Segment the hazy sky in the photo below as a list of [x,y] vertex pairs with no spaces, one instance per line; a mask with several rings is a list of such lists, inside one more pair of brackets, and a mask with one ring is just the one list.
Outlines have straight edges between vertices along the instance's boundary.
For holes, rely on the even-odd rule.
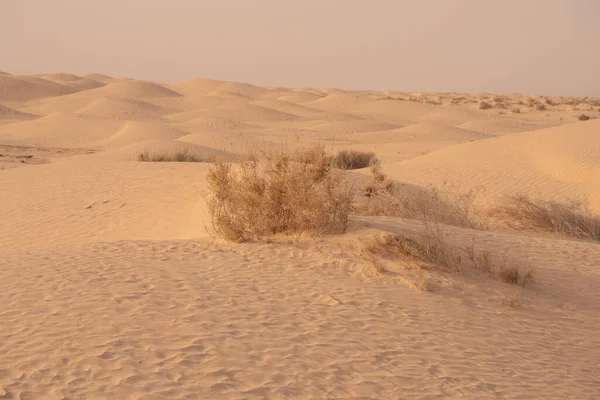
[[600,96],[600,0],[211,0],[0,0],[0,69],[14,74],[65,72],[80,74],[99,72],[114,76],[172,82],[196,76],[247,82],[264,85],[381,89],[413,91],[519,92],[563,95]]

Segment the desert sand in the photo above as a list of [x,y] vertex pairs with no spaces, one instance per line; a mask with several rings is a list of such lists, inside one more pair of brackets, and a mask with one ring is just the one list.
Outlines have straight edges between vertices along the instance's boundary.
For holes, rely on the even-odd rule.
[[[406,284],[411,272],[390,265],[390,273],[378,274],[356,249],[360,239],[381,232],[412,232],[419,222],[388,217],[354,216],[349,233],[329,237],[273,240],[234,244],[209,236],[204,199],[206,163],[137,162],[139,153],[185,151],[205,160],[236,161],[247,149],[259,146],[301,146],[319,144],[331,150],[352,149],[376,152],[391,179],[423,187],[450,182],[462,191],[484,186],[482,202],[493,204],[509,191],[549,198],[564,197],[587,200],[592,211],[600,212],[600,118],[600,100],[519,95],[385,92],[272,88],[197,78],[169,85],[100,75],[54,74],[19,76],[2,73],[0,83],[0,398],[15,399],[302,399],[341,398],[405,399],[600,399],[600,243],[506,229],[480,231],[447,226],[448,240],[459,245],[473,241],[497,257],[535,269],[536,283],[523,289],[473,274],[431,276],[437,287],[431,292],[415,290]],[[358,180],[369,172],[351,171]],[[581,113],[593,118],[579,122]]]

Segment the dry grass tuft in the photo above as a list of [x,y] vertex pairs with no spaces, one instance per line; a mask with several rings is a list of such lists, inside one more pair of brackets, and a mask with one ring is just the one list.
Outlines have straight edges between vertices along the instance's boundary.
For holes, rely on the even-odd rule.
[[578,120],[581,121],[586,121],[590,119],[590,116],[583,114],[582,114],[578,116]]
[[180,151],[173,154],[161,153],[155,153],[143,152],[138,155],[138,161],[145,162],[212,162],[212,159],[203,159],[192,154],[186,151]]
[[340,150],[333,158],[333,165],[337,168],[347,170],[359,169],[368,167],[373,164],[377,162],[377,158],[375,153],[369,152],[365,152],[354,150]]
[[479,109],[484,110],[493,108],[494,107],[490,104],[484,101],[481,101],[479,104]]
[[299,235],[306,233],[314,236],[329,233],[343,233],[346,229],[354,193],[342,172],[334,168],[330,157],[321,149],[317,149],[307,158],[301,154],[284,151],[268,151],[250,157],[249,161],[234,165],[217,163],[210,168],[207,174],[208,188],[206,199],[214,233],[221,238],[237,242],[280,234],[292,234]]
[[511,220],[514,227],[525,229],[538,229],[562,235],[588,240],[600,241],[600,216],[591,213],[583,203],[572,202],[568,203],[560,203],[552,201],[534,200],[522,195],[508,195],[505,204],[496,211],[497,214]]
[[433,234],[427,234],[419,236],[411,237],[400,235],[393,235],[386,233],[363,244],[363,253],[373,256],[379,256],[387,258],[392,258],[400,256],[411,259],[418,262],[433,266],[440,267],[450,271],[459,271],[461,266],[462,261],[460,255],[457,250],[445,245],[441,235]]
[[405,282],[408,287],[415,290],[429,292],[433,292],[435,289],[435,284],[428,279],[424,278],[404,278]]
[[363,185],[362,192],[366,197],[371,198],[378,196],[384,196],[391,195],[394,189],[394,184],[387,176],[383,171],[380,161],[376,159],[371,165],[370,170],[371,177],[369,181]]
[[429,269],[439,268],[448,272],[458,272],[463,271],[468,267],[476,271],[487,274],[508,284],[522,286],[531,285],[535,281],[533,271],[529,269],[525,271],[515,266],[507,267],[503,265],[497,265],[492,262],[491,254],[487,251],[476,251],[473,243],[469,247],[459,248],[450,246],[445,243],[442,231],[437,228],[426,227],[425,233],[411,237],[386,233],[373,238],[363,244],[362,253],[370,257],[396,258],[400,257],[419,262],[422,268]]
[[356,207],[361,215],[398,217],[422,220],[434,224],[443,224],[480,230],[488,230],[488,217],[475,203],[483,188],[473,189],[466,193],[462,193],[449,185],[444,185],[443,190],[432,187],[425,189],[418,187],[412,187],[407,185],[395,186],[381,170],[381,166],[377,164],[372,167],[370,180],[363,188],[363,194],[368,198],[365,202]]
[[331,163],[333,167],[344,170],[349,170],[366,168],[373,164],[378,162],[375,153],[369,152],[365,152],[354,150],[340,150],[334,155],[325,154],[324,148],[319,146],[298,150],[294,155],[294,160],[303,163],[317,163],[322,161],[320,157],[324,156]]

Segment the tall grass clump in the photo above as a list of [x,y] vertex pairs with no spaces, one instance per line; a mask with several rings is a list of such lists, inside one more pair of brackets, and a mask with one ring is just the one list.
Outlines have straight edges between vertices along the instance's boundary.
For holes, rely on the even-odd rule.
[[359,169],[368,167],[372,164],[377,161],[376,153],[369,152],[365,152],[354,150],[341,150],[334,156],[333,161],[336,168],[347,170]]
[[325,234],[344,233],[346,229],[354,195],[353,191],[342,172],[334,168],[331,157],[321,147],[308,152],[267,151],[251,156],[248,161],[237,164],[214,163],[207,172],[208,189],[206,200],[214,234],[228,240],[239,242],[280,234],[297,235],[308,234],[313,236]]
[[551,201],[532,199],[524,195],[506,195],[504,204],[496,212],[501,216],[508,218],[513,226],[522,229],[538,229],[562,235],[588,240],[600,241],[600,216],[592,213],[583,202],[567,202],[563,203]]
[[490,252],[475,249],[474,241],[470,246],[462,247],[455,247],[446,243],[443,231],[438,227],[426,224],[424,229],[420,234],[408,236],[385,233],[363,243],[362,252],[370,257],[403,258],[421,263],[421,268],[430,269],[438,269],[448,272],[463,272],[471,270],[486,274],[505,283],[513,285],[526,286],[533,283],[535,279],[533,270],[521,268],[517,266],[507,266],[493,262]]
[[443,185],[442,190],[432,187],[424,188],[407,185],[395,185],[383,171],[380,163],[374,163],[371,168],[371,177],[363,187],[363,193],[367,199],[357,206],[357,211],[363,215],[397,217],[421,220],[433,224],[443,224],[480,230],[488,230],[488,219],[486,213],[477,206],[477,199],[483,188],[473,189],[465,193],[459,191],[448,185]]
[[184,150],[185,151],[179,151],[171,154],[167,153],[155,153],[143,152],[138,155],[138,161],[145,162],[206,162],[211,161],[203,159]]

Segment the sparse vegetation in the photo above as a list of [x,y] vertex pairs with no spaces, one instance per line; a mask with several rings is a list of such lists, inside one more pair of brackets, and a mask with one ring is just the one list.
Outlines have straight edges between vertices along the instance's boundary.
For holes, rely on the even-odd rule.
[[435,266],[451,272],[455,272],[460,270],[461,264],[460,254],[453,248],[446,246],[441,236],[430,232],[420,236],[411,237],[386,233],[374,238],[369,242],[363,243],[363,252],[372,256],[376,255],[388,258],[392,258],[400,256],[422,263]]
[[[411,237],[386,233],[376,237],[363,244],[363,252],[371,257],[376,256],[387,258],[401,257],[424,264],[420,266],[425,269],[440,268],[448,272],[459,272],[470,266],[473,270],[487,274],[508,284],[524,286],[534,283],[534,272],[529,269],[525,271],[515,266],[496,265],[492,262],[491,253],[487,251],[475,251],[474,241],[470,247],[458,248],[450,246],[445,243],[443,232],[438,228],[432,229],[432,225],[426,225],[424,233]],[[466,264],[467,259],[470,263]]]
[[324,148],[319,146],[299,150],[293,154],[294,160],[303,163],[317,163],[322,161],[320,157],[326,157],[327,162],[331,163],[332,166],[339,169],[349,170],[365,168],[379,161],[374,153],[355,150],[340,150],[334,155],[330,155],[325,152]]
[[392,181],[388,179],[387,175],[383,171],[381,164],[377,159],[371,165],[370,169],[371,177],[369,181],[363,185],[362,191],[365,196],[369,198],[373,198],[379,196],[388,196],[392,194],[394,187],[394,185]]
[[600,241],[600,216],[591,213],[582,202],[568,202],[562,203],[551,201],[535,200],[523,195],[508,195],[505,204],[495,212],[499,215],[508,218],[512,226],[523,229],[538,229],[562,235],[588,240]]
[[212,159],[204,159],[190,153],[184,150],[185,151],[179,151],[171,154],[167,153],[155,153],[143,152],[138,155],[138,161],[145,162],[212,162]]
[[582,114],[578,116],[578,120],[581,121],[586,121],[590,119],[590,116],[589,116],[585,114]]
[[225,239],[238,242],[279,234],[301,235],[305,233],[313,236],[329,233],[343,233],[346,229],[354,194],[352,188],[346,181],[342,172],[334,168],[330,157],[321,149],[316,149],[309,159],[304,156],[284,151],[263,152],[247,161],[236,165],[217,163],[210,168],[207,175],[208,189],[206,200],[214,234]]
[[333,158],[333,165],[337,168],[347,170],[359,169],[368,167],[373,163],[377,162],[377,158],[375,154],[371,152],[365,152],[354,150],[340,150]]
[[490,104],[484,101],[481,101],[479,104],[479,109],[484,110],[493,108],[494,107]]
[[476,205],[476,200],[482,188],[474,189],[466,193],[461,193],[448,185],[443,191],[432,187],[426,189],[405,185],[399,186],[390,181],[383,172],[380,164],[376,163],[371,168],[371,178],[363,187],[363,194],[367,197],[366,201],[356,207],[359,213],[365,215],[382,215],[394,217],[417,219],[436,224],[440,223],[480,230],[488,230],[488,218]]

